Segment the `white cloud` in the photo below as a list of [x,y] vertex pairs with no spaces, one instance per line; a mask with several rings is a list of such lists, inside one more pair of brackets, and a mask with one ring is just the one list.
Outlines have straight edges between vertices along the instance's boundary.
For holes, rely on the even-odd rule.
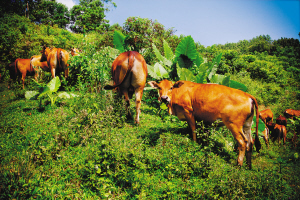
[[75,0],[57,0],[58,3],[61,3],[67,6],[69,10],[75,5]]

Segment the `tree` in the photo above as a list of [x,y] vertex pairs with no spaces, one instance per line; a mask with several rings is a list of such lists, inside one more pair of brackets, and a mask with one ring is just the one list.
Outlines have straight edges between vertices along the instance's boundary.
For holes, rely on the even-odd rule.
[[[158,48],[162,50],[162,44],[164,39],[168,41],[168,39],[173,36],[174,32],[173,28],[169,29],[166,30],[163,25],[156,21],[157,20],[153,21],[147,18],[134,17],[130,17],[125,21],[123,29],[126,33],[127,36],[128,34],[129,44],[133,46],[133,50],[138,51],[144,48],[148,48],[148,47],[152,48],[152,42],[159,43]],[[175,49],[179,42],[179,40],[175,41],[173,41],[174,46],[174,50]]]
[[[112,1],[110,0],[104,0],[103,2],[99,0],[80,0],[80,4],[78,5],[73,6],[73,7],[70,12],[71,12],[71,19],[76,22],[72,29],[77,32],[93,31],[95,30],[100,31],[107,30],[109,26],[108,21],[109,23],[109,21],[105,19],[105,14],[103,13],[109,9],[104,7],[104,3],[107,3]],[[116,7],[114,3],[112,4]]]

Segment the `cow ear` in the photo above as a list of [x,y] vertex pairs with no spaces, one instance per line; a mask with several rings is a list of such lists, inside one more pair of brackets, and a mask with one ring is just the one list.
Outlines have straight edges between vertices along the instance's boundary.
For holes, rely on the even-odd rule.
[[158,84],[154,81],[149,81],[148,84],[153,88],[158,89]]
[[184,83],[184,81],[177,81],[173,86],[173,88],[177,88],[181,87]]

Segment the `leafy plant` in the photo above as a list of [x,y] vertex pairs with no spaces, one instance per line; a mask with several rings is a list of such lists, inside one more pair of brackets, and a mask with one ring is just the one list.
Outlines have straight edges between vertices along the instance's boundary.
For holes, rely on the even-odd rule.
[[72,93],[62,92],[57,92],[61,84],[60,80],[58,76],[57,76],[51,80],[46,86],[43,86],[37,82],[36,82],[40,88],[39,87],[39,91],[26,91],[25,96],[25,98],[29,100],[33,100],[40,99],[40,107],[42,98],[43,97],[46,95],[48,96],[51,102],[51,106],[55,105],[56,100],[58,97],[61,98],[69,98],[79,96],[77,95]]

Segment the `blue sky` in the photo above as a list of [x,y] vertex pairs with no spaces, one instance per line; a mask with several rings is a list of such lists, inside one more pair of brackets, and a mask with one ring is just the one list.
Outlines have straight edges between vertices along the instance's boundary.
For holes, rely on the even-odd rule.
[[[117,5],[117,9],[110,5],[110,11],[106,13],[106,17],[110,22],[111,25],[117,23],[123,26],[126,19],[133,16],[155,20],[164,25],[166,29],[174,27],[175,35],[191,35],[195,41],[200,43],[205,46],[210,46],[214,44],[224,44],[233,42],[235,43],[244,39],[248,40],[260,35],[270,35],[272,40],[280,39],[282,37],[299,39],[300,25],[300,0],[205,0],[113,0]],[[71,3],[78,4],[79,0],[56,0],[66,4]]]

